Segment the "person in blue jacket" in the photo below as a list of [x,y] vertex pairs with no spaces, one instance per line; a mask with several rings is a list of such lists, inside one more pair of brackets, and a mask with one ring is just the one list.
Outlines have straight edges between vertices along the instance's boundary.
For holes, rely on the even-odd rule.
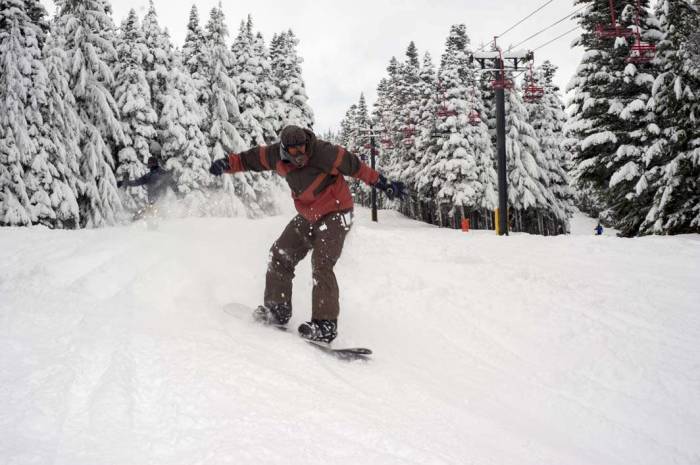
[[599,221],[597,225],[594,229],[596,235],[599,236],[603,234],[603,230],[604,230]]

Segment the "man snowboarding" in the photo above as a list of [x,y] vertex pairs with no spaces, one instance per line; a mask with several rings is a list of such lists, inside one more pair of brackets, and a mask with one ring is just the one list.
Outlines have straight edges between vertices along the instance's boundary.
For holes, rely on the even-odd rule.
[[312,131],[291,125],[282,130],[279,143],[252,148],[239,154],[232,154],[211,164],[210,172],[215,175],[245,171],[259,171],[274,170],[286,180],[291,190],[298,215],[293,218],[272,246],[266,276],[264,303],[254,311],[254,318],[263,323],[282,326],[287,324],[292,314],[292,281],[296,265],[311,251],[313,272],[312,319],[298,326],[300,336],[312,341],[330,342],[337,336],[337,320],[339,313],[339,289],[333,269],[341,254],[345,238],[352,224],[353,200],[348,186],[343,176],[351,176],[384,191],[390,198],[403,196],[403,183],[391,182],[342,147],[317,139]]
[[141,209],[135,214],[133,219],[137,220],[145,216],[150,216],[155,214],[156,209],[155,205],[159,199],[163,197],[166,193],[168,188],[174,188],[172,174],[161,167],[156,156],[151,156],[148,161],[147,165],[150,171],[136,180],[121,180],[117,181],[117,187],[125,187],[146,186],[148,198],[148,203],[145,208]]

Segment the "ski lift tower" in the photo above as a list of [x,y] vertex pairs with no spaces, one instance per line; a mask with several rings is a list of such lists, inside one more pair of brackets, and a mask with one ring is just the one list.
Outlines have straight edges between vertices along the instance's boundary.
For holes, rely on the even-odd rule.
[[[507,180],[505,126],[505,89],[513,89],[513,82],[506,78],[506,70],[518,70],[518,65],[523,62],[531,61],[534,57],[533,53],[528,51],[508,51],[504,54],[496,44],[497,37],[493,37],[494,50],[485,52],[475,52],[470,59],[478,61],[483,72],[489,72],[494,74],[495,78],[491,83],[494,90],[496,101],[497,156],[498,164],[499,205],[496,211],[496,230],[498,235],[508,235]],[[508,66],[504,65],[508,61]]]

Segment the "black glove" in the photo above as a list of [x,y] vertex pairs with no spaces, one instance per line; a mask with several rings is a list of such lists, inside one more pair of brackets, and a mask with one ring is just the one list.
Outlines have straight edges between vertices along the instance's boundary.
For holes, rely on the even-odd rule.
[[230,168],[228,157],[227,157],[213,161],[209,168],[209,172],[213,175],[218,176],[229,170]]
[[384,176],[380,174],[378,180],[374,186],[378,189],[382,190],[387,196],[392,201],[396,196],[401,200],[405,197],[405,187],[404,183],[396,181],[388,181]]
[[118,188],[120,188],[124,185],[124,181],[122,180],[117,180],[116,184]]

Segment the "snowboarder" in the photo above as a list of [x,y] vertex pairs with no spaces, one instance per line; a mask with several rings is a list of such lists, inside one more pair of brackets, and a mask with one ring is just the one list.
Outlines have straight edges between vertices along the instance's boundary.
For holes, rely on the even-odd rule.
[[599,221],[597,225],[594,229],[595,233],[595,235],[599,236],[603,234],[603,228]]
[[337,320],[339,313],[339,289],[333,269],[340,256],[345,238],[352,224],[354,202],[344,176],[351,176],[385,192],[390,199],[404,196],[404,185],[399,182],[391,182],[344,148],[316,138],[312,131],[291,125],[280,131],[280,142],[267,146],[259,146],[212,162],[210,172],[214,175],[237,172],[274,170],[285,179],[291,190],[298,215],[293,218],[272,246],[266,276],[264,303],[254,311],[254,318],[262,323],[281,326],[286,325],[292,316],[292,281],[296,265],[312,250],[313,283],[311,320],[300,325],[298,331],[301,336],[312,341],[330,342],[337,336]]
[[151,156],[148,161],[147,165],[149,169],[149,172],[137,179],[133,180],[126,179],[117,181],[117,187],[125,187],[146,186],[148,198],[148,204],[134,215],[133,219],[137,220],[145,216],[155,215],[156,211],[156,204],[166,193],[168,188],[173,188],[174,184],[172,176],[172,173],[163,169],[160,165],[157,157]]

